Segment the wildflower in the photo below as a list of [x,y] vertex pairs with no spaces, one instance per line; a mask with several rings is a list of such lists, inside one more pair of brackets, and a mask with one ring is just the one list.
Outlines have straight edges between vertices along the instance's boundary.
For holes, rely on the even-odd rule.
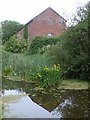
[[57,70],[56,69],[56,64],[54,64],[53,67],[53,69]]
[[39,74],[41,73],[37,73],[36,78],[38,78],[38,79],[43,77]]
[[44,69],[45,72],[48,72],[49,70],[47,66],[45,66]]
[[61,70],[60,69],[60,64],[58,64],[57,67],[57,69]]

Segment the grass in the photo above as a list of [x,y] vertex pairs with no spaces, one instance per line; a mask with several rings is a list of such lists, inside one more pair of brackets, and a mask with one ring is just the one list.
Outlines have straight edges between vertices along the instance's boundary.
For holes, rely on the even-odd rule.
[[62,82],[63,83],[59,84],[58,88],[61,89],[88,89],[88,82],[86,81],[74,79],[68,79],[66,80],[62,80]]
[[[46,88],[51,86],[52,90],[55,86],[55,88],[60,89],[72,89],[79,90],[84,89],[88,89],[89,85],[89,83],[87,81],[75,79],[71,79],[63,80],[59,79],[58,82],[54,83],[55,84],[50,84],[50,86],[46,86]],[[10,77],[12,78],[8,77],[7,80],[20,81],[21,81],[23,80],[17,77]],[[40,89],[43,89],[43,86],[38,85],[38,88],[37,86],[33,89],[38,89],[36,88]],[[33,84],[31,83],[36,84],[38,84],[34,81],[25,81],[30,83]]]
[[28,56],[23,54],[17,54],[5,53],[4,51],[3,58],[3,67],[2,65],[3,75],[6,76],[17,76],[21,78],[21,79],[25,79],[29,81],[31,80],[35,80],[36,79],[36,75],[42,71],[43,71],[44,67],[47,66],[50,68],[53,64],[50,60],[49,62],[47,57],[46,59],[46,54],[40,55],[32,55]]
[[0,96],[0,120],[3,118],[2,107],[2,100]]
[[[41,55],[39,54],[33,55],[17,54],[9,53],[3,50],[3,62],[2,69],[4,78],[5,76],[9,79],[11,79],[15,81],[17,80],[19,81],[23,80],[25,81],[38,83],[39,86],[42,87],[54,86],[54,85],[58,84],[58,88],[63,89],[87,89],[88,87],[88,82],[80,80],[72,79],[74,80],[61,80],[60,77],[60,70],[54,69],[52,69],[53,64],[55,66],[53,62],[53,59],[52,61],[48,59],[47,54],[41,54]],[[1,45],[0,49],[2,47]]]
[[[2,70],[2,47],[3,47],[0,43],[0,92],[1,90],[1,85],[2,87],[1,83],[2,77],[1,78]],[[1,96],[0,99],[0,120],[1,120],[3,116],[2,113],[2,105]]]
[[[2,64],[2,45],[0,43],[0,78],[1,78],[1,74]],[[1,80],[1,79],[0,79],[0,80]]]

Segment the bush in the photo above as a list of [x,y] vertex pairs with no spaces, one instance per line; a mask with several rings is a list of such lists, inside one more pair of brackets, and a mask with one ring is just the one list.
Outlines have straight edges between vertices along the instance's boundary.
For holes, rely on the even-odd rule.
[[15,38],[17,37],[13,36],[9,39],[10,40],[6,42],[5,45],[5,50],[9,52],[18,53],[22,53],[26,52],[27,48],[28,45],[27,40],[24,39],[20,40]]
[[67,31],[66,32],[64,35],[65,43],[64,42],[64,47],[67,51],[67,56],[69,60],[69,62],[67,64],[67,69],[68,69],[67,73],[68,77],[76,77],[82,79],[87,79],[85,80],[89,79],[89,74],[88,69],[89,63],[88,56],[89,52],[88,54],[89,50],[88,52],[89,45],[88,36],[88,23],[86,18],[85,20],[84,20],[80,22],[74,27],[71,28]]
[[58,38],[54,37],[37,37],[33,39],[28,50],[28,54],[35,54],[39,52],[40,50],[43,51],[40,53],[42,53],[45,51],[41,50],[43,47],[50,45],[54,45],[53,44],[55,45],[59,40]]
[[60,43],[52,48],[51,49],[49,52],[50,57],[56,62],[54,63],[60,63],[62,70],[62,77],[65,78],[77,78],[87,80],[89,79],[89,65],[90,63],[88,58],[89,53],[88,49],[90,45],[88,38],[88,31],[87,27],[88,29],[88,23],[86,18],[85,20],[84,20],[80,22],[75,26],[70,28],[62,35],[60,39],[62,39]]
[[[37,81],[40,85],[44,87],[53,85],[54,84],[58,84],[58,82],[60,82],[61,75],[60,72],[60,64],[56,65],[55,63],[53,66],[49,67],[45,65],[46,66],[40,67],[39,65],[37,68],[37,70],[35,74],[33,74],[34,79],[33,77],[33,79]],[[38,68],[39,67],[39,70]]]

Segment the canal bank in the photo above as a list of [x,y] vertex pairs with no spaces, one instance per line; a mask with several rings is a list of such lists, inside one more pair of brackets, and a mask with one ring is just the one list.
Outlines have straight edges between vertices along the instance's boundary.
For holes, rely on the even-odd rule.
[[[51,86],[47,85],[45,88],[51,87],[49,88],[53,89],[54,88],[63,89],[76,89],[74,90],[81,89],[88,89],[89,85],[89,82],[82,80],[74,79],[70,79],[62,80],[63,79],[59,80],[57,84],[49,85]],[[31,81],[33,80],[29,81],[24,79],[18,78],[20,77],[6,76],[8,77],[3,77],[3,79],[9,81],[7,80],[14,81],[19,81],[26,82],[30,84],[33,84],[34,87],[40,88],[44,89],[44,88],[43,86],[38,83],[38,81]]]

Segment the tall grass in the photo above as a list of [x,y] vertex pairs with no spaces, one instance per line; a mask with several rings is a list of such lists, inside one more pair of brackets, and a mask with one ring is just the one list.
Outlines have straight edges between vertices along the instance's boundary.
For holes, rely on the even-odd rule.
[[2,88],[2,45],[0,43],[0,91]]
[[[3,67],[2,65],[3,75],[6,76],[14,76],[18,77],[23,80],[32,81],[39,83],[41,85],[45,86],[51,83],[51,84],[55,83],[60,76],[60,70],[58,69],[55,70],[53,67],[54,64],[53,61],[49,61],[49,58],[46,53],[41,55],[39,54],[30,55],[20,54],[15,54],[9,53],[5,51],[3,51]],[[48,71],[46,71],[46,69],[47,67]]]

